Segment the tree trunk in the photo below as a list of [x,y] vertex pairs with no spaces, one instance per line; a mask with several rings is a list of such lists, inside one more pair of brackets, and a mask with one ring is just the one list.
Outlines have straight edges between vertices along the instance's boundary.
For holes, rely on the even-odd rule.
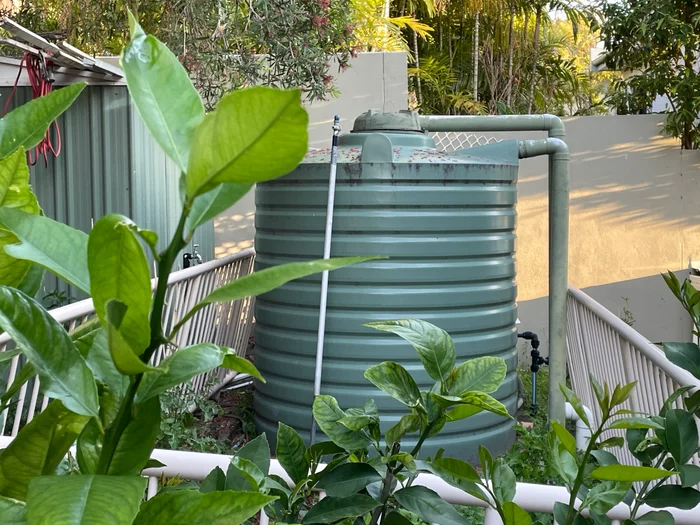
[[515,13],[514,0],[511,0],[510,7],[509,32],[508,43],[509,47],[508,54],[508,70],[507,81],[506,104],[510,109],[512,92],[513,75],[514,41],[515,43],[514,34],[514,19]]
[[479,61],[479,11],[477,10],[475,14],[474,40],[473,49],[473,90],[474,100],[478,102],[478,81],[479,67],[478,69]]
[[[415,68],[418,70],[420,69],[420,64],[418,46],[418,35],[416,31],[413,31],[413,52],[415,64]],[[416,80],[416,87],[417,101],[420,106],[422,103],[422,87],[421,83],[420,74],[415,76]]]
[[536,77],[537,65],[540,43],[539,36],[540,38],[540,30],[542,11],[542,7],[538,5],[537,7],[535,23],[533,46],[533,62],[530,82],[530,90],[528,104],[528,113],[532,112],[536,82],[537,81]]

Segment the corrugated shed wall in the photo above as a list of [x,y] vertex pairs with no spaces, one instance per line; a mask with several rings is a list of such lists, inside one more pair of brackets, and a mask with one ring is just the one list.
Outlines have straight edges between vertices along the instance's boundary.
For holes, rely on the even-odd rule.
[[[176,226],[180,209],[178,184],[179,171],[152,138],[131,100],[125,86],[88,86],[74,104],[59,120],[61,134],[62,150],[58,159],[49,154],[47,167],[42,156],[31,169],[31,181],[45,215],[86,232],[90,231],[94,222],[107,213],[121,213],[133,219],[139,226],[156,231],[160,237],[159,248],[165,247]],[[200,245],[198,249],[204,260],[214,259],[214,237],[212,224],[208,223],[199,229],[193,242]],[[75,299],[83,298],[81,294],[51,276],[47,276],[44,286],[46,292],[57,290],[66,292]],[[31,99],[31,88],[20,87],[16,91],[10,104],[11,109]],[[0,101],[4,104],[11,92],[11,88],[1,88]],[[176,270],[182,266],[179,258]],[[191,251],[191,245],[184,251]]]

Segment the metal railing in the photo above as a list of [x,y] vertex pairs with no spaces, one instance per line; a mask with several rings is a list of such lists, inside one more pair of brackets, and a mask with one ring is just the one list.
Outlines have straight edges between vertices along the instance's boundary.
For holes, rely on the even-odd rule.
[[[567,349],[569,373],[573,389],[585,405],[591,408],[596,426],[600,421],[600,414],[589,379],[591,375],[600,382],[605,381],[612,387],[618,384],[626,384],[636,380],[638,384],[623,408],[654,415],[659,412],[667,398],[682,385],[695,387],[687,395],[700,388],[700,381],[688,372],[670,362],[659,348],[581,290],[569,285],[568,292],[567,331]],[[622,463],[638,464],[627,448],[615,450]],[[682,409],[682,399],[678,399],[674,405]],[[610,435],[623,435],[621,430]],[[693,462],[700,464],[696,455]]]
[[[238,253],[173,273],[169,276],[163,320],[166,333],[200,300],[217,287],[252,273],[255,253],[252,248]],[[253,318],[253,297],[233,302],[211,304],[201,309],[180,329],[173,342],[174,346],[162,347],[154,354],[153,363],[157,364],[172,353],[173,349],[203,342],[208,342],[236,349],[240,356],[244,356],[247,349]],[[16,396],[16,400],[1,414],[0,435],[16,436],[20,428],[46,407],[50,399],[40,394],[40,379],[36,377],[24,383]],[[95,315],[91,298],[50,311],[51,315],[70,331]],[[237,373],[220,368],[192,379],[192,387],[196,392],[212,385],[215,390],[230,380]],[[18,376],[25,362],[21,354],[11,361],[2,393],[6,392]],[[0,351],[6,350],[11,344],[9,336],[5,333],[0,335]],[[154,278],[153,286],[158,282]]]

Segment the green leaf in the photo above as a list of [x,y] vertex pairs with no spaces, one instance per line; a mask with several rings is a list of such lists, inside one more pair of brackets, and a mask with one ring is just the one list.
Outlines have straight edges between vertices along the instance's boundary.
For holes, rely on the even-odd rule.
[[613,448],[620,447],[624,446],[624,438],[618,436],[614,436],[598,443],[598,447],[603,448]]
[[498,389],[505,378],[507,371],[506,363],[503,359],[491,356],[485,356],[469,360],[454,369],[450,377],[449,386],[449,395],[460,396],[469,391],[475,391],[487,393],[495,392]]
[[278,426],[276,456],[281,465],[295,484],[306,478],[309,474],[310,465],[306,457],[306,448],[302,438],[295,430],[279,421]]
[[246,490],[259,491],[266,475],[250,460],[237,456],[231,458],[231,463],[229,467],[229,473],[231,473],[232,469],[236,469],[239,473],[247,482],[248,486],[244,485]]
[[276,499],[258,492],[240,492],[227,490],[207,493],[191,490],[180,490],[182,491],[162,492],[142,505],[133,525],[171,525],[182,524],[197,525],[201,524],[212,525],[229,525],[243,522],[254,515],[262,508]]
[[516,504],[511,501],[508,501],[503,504],[503,512],[505,519],[504,525],[532,525],[532,520],[529,514]]
[[486,447],[479,445],[478,450],[479,457],[482,470],[484,477],[491,479],[490,478],[493,471],[493,459],[490,453]]
[[141,360],[136,354],[131,346],[124,338],[120,329],[123,320],[128,309],[124,304],[117,300],[113,299],[107,302],[105,310],[105,315],[108,344],[111,357],[117,370],[123,374],[128,375],[133,375],[142,374],[149,371],[156,371],[159,373],[163,370],[151,366]]
[[573,483],[576,478],[578,471],[578,466],[576,460],[556,436],[553,431],[550,435],[550,448],[553,468],[566,484]]
[[27,362],[20,370],[12,383],[0,399],[3,411],[11,399],[20,391],[22,386],[37,375],[36,371],[31,363]]
[[78,476],[44,476],[36,478],[30,483],[27,501],[27,513],[29,523],[40,525],[44,524],[79,525],[83,524],[104,525],[131,525],[138,511],[146,487],[147,479],[137,476],[107,476],[82,475]]
[[120,60],[121,67],[124,71],[129,91],[138,111],[150,132],[166,154],[177,164],[181,171],[186,173],[194,136],[205,115],[204,105],[187,72],[173,53],[162,43],[153,36],[145,34],[130,13],[130,23],[134,29],[131,42],[125,47]]
[[665,421],[665,430],[667,447],[677,464],[681,465],[687,463],[694,454],[698,447],[698,430],[693,416],[688,412],[678,409],[667,410]]
[[[5,158],[0,159],[0,207],[11,208],[30,214],[40,215],[41,209],[29,183],[30,176],[26,161],[24,148],[20,148],[13,154]],[[29,261],[19,260],[10,256],[4,251],[4,247],[19,242],[16,236],[8,231],[0,230],[0,284],[16,287],[24,287],[23,291],[31,297],[35,296],[40,282],[25,282],[28,277],[34,277],[34,281],[37,281],[36,276],[37,270],[32,272],[33,265]],[[40,268],[38,273],[43,274]]]
[[662,344],[662,349],[669,360],[674,364],[686,370],[700,380],[700,348],[697,344],[688,342],[671,342]]
[[650,467],[641,466],[621,465],[617,464],[615,465],[609,465],[596,468],[590,475],[594,479],[629,482],[656,480],[668,477],[677,473]]
[[200,492],[204,493],[208,493],[217,491],[221,491],[225,490],[226,475],[221,468],[217,466],[210,472],[202,483],[200,487]]
[[[242,447],[237,451],[236,456],[250,462],[264,474],[268,474],[270,467],[270,448],[265,434],[261,434]],[[232,463],[227,471],[226,486],[226,490],[242,490],[250,488],[249,477],[244,474],[236,465]]]
[[90,284],[87,260],[87,251],[88,235],[78,230],[43,216],[30,214],[16,209],[0,207],[0,224],[16,236],[20,243],[5,246],[5,253],[17,259],[31,261],[45,268],[86,293],[90,294]]
[[694,388],[693,386],[685,386],[678,389],[665,401],[659,413],[660,417],[665,417],[666,413],[669,409],[674,408],[675,401],[686,393]]
[[604,481],[589,490],[581,506],[582,508],[587,507],[593,512],[604,515],[623,500],[631,486],[631,483],[627,483],[611,481]]
[[0,327],[7,332],[41,376],[44,391],[48,396],[60,399],[67,408],[81,414],[94,416],[98,415],[98,402],[97,389],[93,375],[70,338],[61,325],[33,299],[13,288],[0,286]]
[[149,344],[151,335],[149,314],[151,309],[152,295],[149,266],[145,254],[136,234],[132,229],[133,222],[126,217],[116,214],[111,214],[103,217],[96,222],[89,236],[88,247],[88,265],[91,284],[91,292],[96,312],[102,323],[106,325],[106,306],[109,300],[116,300],[126,305],[126,311],[119,327],[121,334],[136,355],[141,355]]
[[[28,271],[22,281],[16,288],[30,297],[35,298],[41,287],[45,273],[44,268],[35,264],[31,263]],[[15,264],[22,264],[23,261],[14,259]],[[0,258],[5,255],[4,250],[0,250]]]
[[570,389],[564,385],[560,383],[559,387],[567,402],[571,404],[574,410],[581,420],[590,428],[590,423],[587,415],[583,407],[583,405],[579,397]]
[[339,422],[347,415],[340,409],[336,400],[332,396],[320,395],[315,398],[313,405],[313,415],[319,427],[326,436],[339,446],[349,452],[353,452],[365,449],[370,442],[370,438],[363,433],[350,430]]
[[555,524],[560,525],[566,525],[568,516],[569,506],[561,502],[555,502],[553,510],[553,514],[555,519]]
[[199,226],[207,221],[212,219],[225,211],[247,194],[252,187],[251,183],[223,183],[208,192],[197,197],[194,201],[186,224],[189,234]]
[[169,337],[172,338],[177,331],[199,310],[209,304],[220,302],[229,302],[252,296],[257,296],[268,292],[290,281],[328,270],[332,270],[376,259],[380,259],[383,257],[347,257],[296,263],[290,263],[268,268],[240,278],[213,291],[190,310],[177,324],[173,329]]
[[400,442],[403,436],[410,433],[416,432],[421,429],[422,423],[421,417],[416,414],[406,414],[400,418],[400,420],[386,432],[385,437],[386,443],[390,445],[396,442]]
[[675,520],[673,516],[670,512],[666,511],[652,511],[642,516],[635,518],[632,522],[633,525],[675,525]]
[[64,111],[68,109],[86,86],[86,83],[82,82],[59,89],[41,97],[32,100],[18,107],[0,119],[0,159],[8,156],[19,148],[29,149],[37,145],[44,137],[48,128]]
[[379,330],[393,333],[403,338],[414,346],[425,369],[429,376],[436,381],[443,382],[447,380],[455,364],[455,348],[452,339],[447,332],[427,322],[413,319],[405,319],[401,320],[367,323],[366,326]]
[[186,182],[187,196],[194,197],[208,191],[220,183],[253,183],[272,179],[284,175],[295,168],[307,152],[308,132],[308,115],[301,105],[300,90],[288,91],[265,87],[253,87],[232,91],[219,101],[214,111],[206,116],[195,132],[187,169]]
[[400,463],[413,475],[417,470],[417,466],[413,456],[407,452],[398,452],[400,453],[393,454],[388,458],[390,462],[396,461]]
[[365,371],[364,377],[378,388],[400,402],[412,408],[419,406],[421,403],[421,393],[416,383],[406,369],[394,362],[384,362],[371,367]]
[[634,381],[624,386],[616,385],[616,386],[613,392],[611,400],[611,407],[617,406],[625,402],[629,398],[637,383],[637,381]]
[[498,458],[494,463],[492,474],[493,489],[497,499],[501,502],[511,502],[515,496],[516,490],[516,478],[514,473],[503,458]]
[[160,401],[158,397],[152,397],[148,401],[134,407],[132,418],[121,437],[117,445],[107,473],[111,475],[136,475],[140,473],[149,459],[160,430],[161,412]]
[[381,477],[377,471],[369,465],[365,463],[346,463],[338,466],[322,477],[317,485],[320,488],[324,489],[329,496],[340,498],[348,497],[360,491],[370,484],[381,480]]
[[577,457],[577,451],[575,439],[569,432],[566,428],[556,421],[551,422],[552,429],[555,433],[560,442],[564,445],[565,449],[575,458]]
[[611,453],[607,451],[603,450],[594,450],[590,453],[596,460],[599,466],[617,465],[619,462],[615,456]]
[[23,502],[10,498],[0,497],[0,522],[4,525],[27,525],[27,521],[26,508]]
[[405,517],[397,511],[393,511],[386,516],[387,517],[382,519],[382,525],[413,525],[412,521]]
[[160,363],[156,370],[145,374],[140,385],[135,398],[135,403],[141,403],[197,376],[222,365],[240,371],[251,372],[252,376],[261,379],[260,374],[252,363],[242,358],[237,357],[233,349],[222,347],[209,343],[203,343],[188,347],[179,349]]
[[381,503],[368,496],[359,494],[355,494],[345,498],[328,497],[321,500],[313,505],[302,521],[303,524],[323,524],[332,523],[350,517],[357,517],[371,511],[380,505]]
[[47,407],[22,429],[17,436],[0,454],[0,495],[24,501],[30,481],[37,476],[53,474],[61,461],[90,418],[68,411],[59,401],[52,401]]
[[696,465],[690,464],[681,465],[678,469],[683,487],[692,487],[700,483],[700,467]]
[[507,418],[512,418],[506,407],[500,402],[486,393],[476,391],[472,391],[460,396],[461,401],[459,406],[451,410],[447,413],[447,417],[452,421],[465,418],[465,414],[472,415],[477,412],[470,413],[473,409],[486,410]]
[[442,457],[427,463],[427,467],[435,474],[448,483],[467,492],[474,487],[474,484],[481,482],[480,476],[470,464],[457,458]]
[[96,418],[92,418],[83,429],[77,441],[77,447],[76,458],[81,474],[96,474],[103,443],[104,435]]
[[700,502],[700,492],[693,488],[676,485],[661,485],[649,493],[644,499],[644,503],[653,508],[660,508],[671,507],[683,510],[690,510],[696,507]]
[[323,442],[316,443],[308,448],[305,454],[306,457],[309,462],[313,460],[317,462],[321,460],[324,456],[333,455],[346,452],[344,449],[331,441],[325,441]]
[[626,418],[618,419],[608,426],[611,429],[624,429],[635,428],[642,429],[640,428],[655,429],[663,429],[664,426],[648,418],[642,417],[628,417]]
[[470,525],[470,522],[463,517],[460,513],[455,510],[453,506],[446,502],[435,492],[425,487],[419,486],[412,486],[395,492],[394,497],[399,504],[407,510],[414,513],[424,521],[430,523],[438,523],[441,525]]

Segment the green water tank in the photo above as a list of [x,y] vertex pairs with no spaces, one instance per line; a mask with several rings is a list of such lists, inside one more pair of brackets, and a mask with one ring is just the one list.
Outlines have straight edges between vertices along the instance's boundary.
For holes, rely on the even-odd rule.
[[[516,140],[446,154],[436,150],[434,140],[420,129],[415,113],[384,114],[372,111],[359,116],[351,133],[340,135],[331,256],[384,255],[390,258],[330,272],[322,384],[322,393],[335,396],[343,409],[360,406],[369,398],[375,399],[386,430],[405,413],[405,407],[376,389],[362,375],[368,367],[388,360],[400,363],[410,371],[423,390],[434,383],[423,370],[414,348],[397,336],[362,327],[366,322],[407,318],[423,319],[444,329],[454,338],[458,363],[483,355],[501,356],[509,366],[506,380],[494,395],[515,414],[517,399],[515,241],[518,153]],[[256,385],[254,404],[257,427],[274,443],[278,420],[292,426],[309,442],[320,297],[320,275],[290,283],[258,298],[256,304],[255,363],[268,382]],[[328,193],[330,150],[312,150],[294,171],[279,179],[256,186],[256,269],[284,263],[322,258]],[[496,454],[505,451],[514,440],[513,421],[484,411],[472,418],[447,424],[441,434],[425,442],[424,456],[443,448],[450,455],[473,461],[480,443]]]

